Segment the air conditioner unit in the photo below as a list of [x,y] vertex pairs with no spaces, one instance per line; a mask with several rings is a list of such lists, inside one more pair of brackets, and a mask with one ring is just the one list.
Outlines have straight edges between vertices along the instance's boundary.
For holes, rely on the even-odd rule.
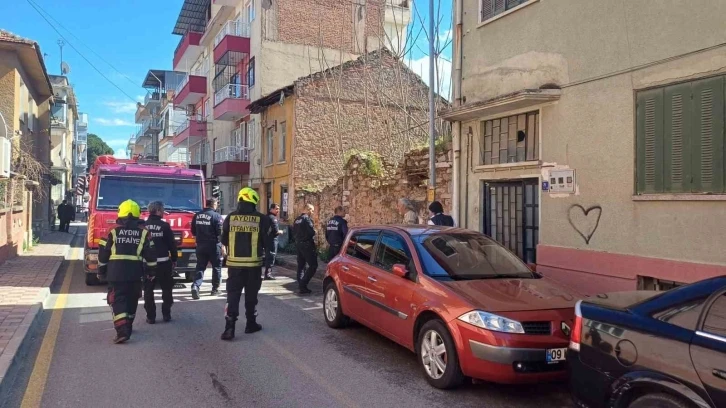
[[10,140],[6,138],[0,138],[0,178],[10,178],[10,170],[12,153],[11,151],[12,149]]

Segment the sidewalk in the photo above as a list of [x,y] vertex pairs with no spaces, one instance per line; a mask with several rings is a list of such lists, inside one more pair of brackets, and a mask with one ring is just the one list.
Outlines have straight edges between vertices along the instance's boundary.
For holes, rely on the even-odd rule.
[[[295,278],[295,275],[297,267],[297,256],[293,254],[283,253],[279,252],[276,257],[276,261],[275,264],[292,271],[292,275],[289,277]],[[318,259],[318,264],[317,271],[312,280],[318,280],[322,281],[325,274],[327,263],[323,262],[322,260]]]
[[45,235],[41,243],[22,255],[0,264],[0,395],[2,395],[3,381],[16,358],[20,353],[24,340],[40,311],[43,303],[50,293],[50,288],[57,272],[69,251],[70,245],[78,227],[72,225],[67,233],[52,231]]

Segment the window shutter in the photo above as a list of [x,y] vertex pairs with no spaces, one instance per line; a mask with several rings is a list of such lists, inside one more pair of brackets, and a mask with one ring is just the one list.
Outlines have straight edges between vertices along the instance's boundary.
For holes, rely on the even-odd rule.
[[665,88],[664,127],[664,191],[678,193],[691,192],[691,145],[693,120],[692,88],[691,83],[684,83]]
[[484,21],[494,17],[494,1],[496,0],[481,0],[481,21]]
[[707,192],[720,193],[724,192],[724,77],[716,77],[693,82],[694,124],[692,130],[693,137],[692,144],[692,150],[693,192]]
[[637,193],[654,193],[663,192],[663,88],[639,93],[637,104],[637,188]]
[[506,9],[505,4],[505,0],[493,0],[494,4],[494,15],[497,15],[504,12]]

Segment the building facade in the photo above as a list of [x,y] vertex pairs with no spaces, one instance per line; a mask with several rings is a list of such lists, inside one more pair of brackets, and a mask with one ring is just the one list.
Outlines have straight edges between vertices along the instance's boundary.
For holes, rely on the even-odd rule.
[[50,109],[51,147],[51,171],[56,183],[51,188],[51,197],[53,208],[65,199],[72,200],[74,151],[73,146],[76,132],[75,127],[79,118],[76,99],[74,90],[66,76],[49,75],[53,90],[53,96]]
[[[235,206],[236,193],[243,184],[259,188],[262,183],[262,156],[259,147],[263,131],[259,115],[250,113],[247,107],[250,103],[302,77],[352,59],[383,44],[402,46],[410,14],[407,2],[376,1],[358,4],[340,0],[323,3],[306,0],[271,2],[259,0],[185,0],[173,33],[182,37],[174,55],[174,70],[188,72],[188,77],[177,89],[174,102],[177,107],[184,110],[188,120],[175,136],[174,145],[188,144],[191,162],[205,170],[207,177],[220,187],[223,211]],[[393,41],[388,33],[399,33]]]
[[457,195],[456,215],[461,225],[490,234],[528,262],[536,262],[539,272],[568,283],[585,293],[642,288],[664,288],[726,273],[726,217],[724,109],[726,64],[726,35],[721,17],[726,11],[726,3],[715,0],[697,0],[686,2],[648,2],[648,8],[636,3],[611,0],[587,2],[457,0],[455,5],[454,90],[455,106],[441,115],[453,123]]
[[85,194],[86,178],[88,171],[87,145],[88,143],[88,115],[84,113],[79,113],[75,128],[75,134],[73,146],[74,155],[73,158],[73,176],[74,204],[80,207],[83,203],[83,199]]

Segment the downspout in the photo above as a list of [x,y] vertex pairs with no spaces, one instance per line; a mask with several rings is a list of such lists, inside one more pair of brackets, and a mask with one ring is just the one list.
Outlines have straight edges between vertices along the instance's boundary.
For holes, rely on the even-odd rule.
[[[454,37],[453,42],[453,57],[452,86],[454,107],[458,107],[462,104],[461,97],[461,86],[462,28],[463,0],[455,0],[453,16]],[[452,175],[453,188],[452,191],[452,215],[455,220],[457,225],[461,227],[467,227],[466,223],[462,223],[462,210],[460,204],[460,190],[461,192],[460,180],[462,167],[460,158],[461,150],[461,121],[456,121],[452,123],[453,166]],[[466,210],[466,206],[464,206],[464,213]]]

